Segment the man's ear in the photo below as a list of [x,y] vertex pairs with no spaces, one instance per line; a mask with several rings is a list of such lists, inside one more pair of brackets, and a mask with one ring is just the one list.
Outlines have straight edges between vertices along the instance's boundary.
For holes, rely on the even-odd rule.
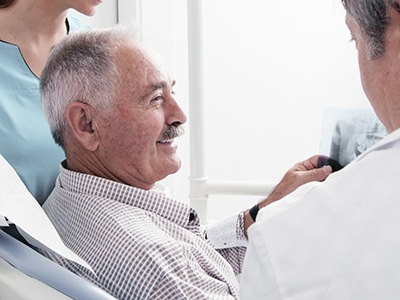
[[66,109],[66,117],[70,132],[80,144],[84,148],[89,151],[93,151],[97,150],[99,143],[99,136],[97,131],[93,123],[93,108],[88,104],[80,102],[74,101],[69,103]]

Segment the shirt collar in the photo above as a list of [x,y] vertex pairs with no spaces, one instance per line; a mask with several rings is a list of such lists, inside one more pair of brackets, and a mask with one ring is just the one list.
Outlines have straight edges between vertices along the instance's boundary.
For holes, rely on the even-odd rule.
[[60,187],[71,192],[105,198],[142,209],[156,214],[183,227],[192,226],[200,223],[197,212],[184,203],[175,200],[167,196],[163,193],[159,191],[149,190],[145,190],[107,179],[87,174],[71,171],[66,168],[66,161],[64,160],[60,166],[60,175],[57,181]]

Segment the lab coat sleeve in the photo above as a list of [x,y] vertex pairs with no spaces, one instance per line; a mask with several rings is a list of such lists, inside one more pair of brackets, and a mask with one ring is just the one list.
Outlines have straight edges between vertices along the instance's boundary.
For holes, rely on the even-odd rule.
[[277,283],[277,281],[273,266],[268,253],[268,246],[263,238],[262,230],[261,232],[255,222],[248,230],[249,240],[240,281],[240,300],[255,300],[262,299],[275,300],[282,299]]

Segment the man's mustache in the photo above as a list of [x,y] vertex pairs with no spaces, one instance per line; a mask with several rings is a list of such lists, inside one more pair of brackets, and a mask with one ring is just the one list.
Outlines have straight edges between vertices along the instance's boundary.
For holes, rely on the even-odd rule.
[[180,137],[182,135],[185,133],[184,127],[182,125],[178,124],[171,124],[173,125],[169,125],[167,129],[163,134],[163,140],[168,140]]

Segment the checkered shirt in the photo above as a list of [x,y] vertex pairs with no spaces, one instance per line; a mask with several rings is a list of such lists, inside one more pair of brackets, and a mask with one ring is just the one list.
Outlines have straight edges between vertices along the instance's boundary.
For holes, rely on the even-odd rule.
[[[246,247],[234,247],[216,250],[201,231],[199,218],[196,212],[185,204],[174,200],[159,192],[144,190],[102,178],[70,171],[61,166],[60,173],[55,189],[43,207],[65,244],[91,266],[97,277],[92,276],[85,269],[45,251],[41,252],[78,274],[92,281],[119,299],[238,299],[238,285],[236,276],[241,270]],[[243,214],[237,217],[236,233],[239,239],[243,239]]]

